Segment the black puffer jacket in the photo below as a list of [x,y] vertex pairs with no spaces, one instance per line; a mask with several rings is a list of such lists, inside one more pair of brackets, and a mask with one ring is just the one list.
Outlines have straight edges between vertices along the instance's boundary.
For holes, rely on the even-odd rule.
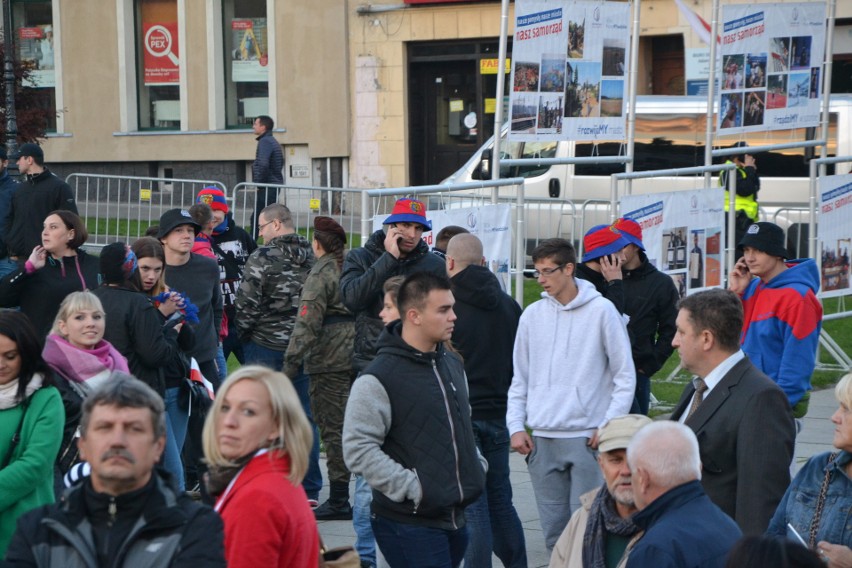
[[404,417],[394,420],[382,446],[382,451],[404,467],[415,471],[422,489],[422,499],[417,507],[412,501],[395,502],[379,491],[373,490],[373,510],[378,514],[399,522],[423,524],[441,528],[455,528],[464,525],[463,509],[478,498],[484,487],[485,475],[474,440],[463,365],[457,355],[447,352],[441,343],[434,352],[423,353],[407,345],[401,337],[401,322],[393,322],[378,339],[378,355],[365,371],[365,375],[374,375],[385,389],[390,404],[392,417]]
[[67,210],[78,213],[73,193],[69,185],[45,168],[43,172],[36,175],[28,175],[15,192],[11,204],[5,241],[10,255],[19,257],[25,260],[31,253],[34,247],[41,244],[41,234],[44,220],[54,210]]
[[173,329],[164,332],[162,318],[144,293],[122,287],[102,286],[92,292],[102,301],[106,317],[106,326],[104,338],[108,342],[127,359],[130,372],[135,376],[153,388],[162,396],[165,392],[164,373],[167,366],[177,364],[181,359],[181,348],[178,344],[177,332]]
[[[147,495],[139,517],[109,568],[142,566],[152,568],[178,566],[225,567],[223,523],[218,514],[179,492],[172,486],[167,474],[155,469],[153,486]],[[59,503],[37,508],[21,517],[7,553],[5,565],[35,567],[98,568],[92,524],[87,516],[84,491],[87,481],[70,488]]]
[[513,375],[513,348],[519,320],[522,312],[521,307],[503,291],[497,279],[487,268],[471,265],[451,278],[452,290],[456,301],[454,308],[457,318],[452,338],[453,343],[462,355],[469,386],[473,420],[493,420],[506,418],[507,395]]
[[383,327],[379,314],[382,308],[383,295],[382,286],[387,279],[399,275],[407,276],[415,272],[424,271],[446,276],[446,266],[444,261],[436,255],[430,253],[428,246],[422,239],[415,250],[402,259],[395,258],[384,250],[385,231],[380,230],[373,233],[363,247],[350,251],[344,262],[341,274],[340,291],[343,303],[356,317],[355,329],[356,335],[353,358],[353,365],[356,371],[362,371],[374,357],[376,352],[375,343]]

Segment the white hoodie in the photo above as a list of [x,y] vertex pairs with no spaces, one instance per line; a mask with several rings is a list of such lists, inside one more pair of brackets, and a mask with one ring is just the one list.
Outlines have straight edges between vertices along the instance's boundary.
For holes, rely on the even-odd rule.
[[598,293],[590,282],[575,278],[579,294],[565,306],[545,292],[540,300],[530,305],[522,314],[514,347],[514,375],[508,395],[507,424],[510,435],[523,430],[526,424],[533,429],[533,435],[548,438],[589,437],[609,419],[628,413],[633,402],[636,381],[630,343],[624,322],[613,304]]

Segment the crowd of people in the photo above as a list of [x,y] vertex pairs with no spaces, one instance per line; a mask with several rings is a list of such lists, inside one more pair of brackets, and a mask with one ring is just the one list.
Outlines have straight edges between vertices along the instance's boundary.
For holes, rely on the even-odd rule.
[[[169,209],[143,239],[106,245],[97,257],[83,252],[87,231],[60,181],[43,167],[42,150],[23,145],[18,164],[42,167],[12,192],[8,219],[0,227],[10,268],[0,287],[0,319],[0,555],[8,566],[318,566],[322,546],[317,520],[352,521],[361,565],[420,566],[491,566],[492,553],[509,567],[527,566],[525,533],[513,504],[509,468],[510,448],[526,457],[544,539],[552,567],[783,566],[852,566],[852,532],[846,529],[852,459],[852,374],[838,383],[834,444],[840,452],[814,456],[791,481],[794,443],[807,407],[822,315],[814,260],[788,260],[782,229],[768,222],[753,223],[738,243],[742,255],[726,289],[707,290],[680,299],[671,279],[650,264],[638,222],[623,218],[587,231],[580,260],[570,242],[557,238],[541,241],[531,254],[542,297],[522,311],[486,266],[481,239],[454,225],[437,232],[433,253],[421,236],[432,229],[424,203],[404,197],[364,245],[345,254],[346,233],[331,217],[316,216],[308,240],[299,232],[287,207],[274,201],[259,209],[255,229],[263,241],[260,246],[232,219],[225,196],[215,188],[202,189],[192,210]],[[668,420],[649,419],[650,380],[675,350],[693,377]],[[38,241],[24,243],[16,233],[21,200],[42,208]],[[319,439],[327,452],[329,499],[320,505]],[[54,192],[57,200],[32,201],[30,191]],[[242,366],[229,376],[225,362],[230,355]],[[790,549],[789,536],[800,538],[800,548]]]

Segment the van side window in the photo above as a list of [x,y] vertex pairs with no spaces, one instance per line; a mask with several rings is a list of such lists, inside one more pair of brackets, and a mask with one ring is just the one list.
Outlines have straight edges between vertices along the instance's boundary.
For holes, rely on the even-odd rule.
[[[509,157],[527,159],[552,158],[556,156],[558,142],[554,141],[546,141],[543,142],[509,143],[509,147],[500,152],[503,158]],[[545,174],[551,167],[546,165],[542,166],[528,165],[530,166],[508,167],[501,166],[500,178],[515,177],[522,177],[527,178],[539,176]]]

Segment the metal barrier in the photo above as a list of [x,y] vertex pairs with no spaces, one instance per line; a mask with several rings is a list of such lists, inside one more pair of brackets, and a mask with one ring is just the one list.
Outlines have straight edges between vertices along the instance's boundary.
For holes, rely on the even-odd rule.
[[69,174],[66,180],[74,193],[79,215],[85,220],[89,234],[87,245],[97,248],[113,242],[134,240],[144,235],[149,226],[157,224],[162,213],[171,208],[185,208],[192,205],[198,192],[205,187],[216,187],[227,194],[227,188],[220,182],[209,180],[176,179],[145,177],[128,177],[81,173]]
[[258,195],[267,192],[275,192],[271,203],[276,201],[287,206],[290,211],[297,230],[309,239],[313,229],[313,218],[320,215],[332,217],[344,228],[348,236],[348,247],[352,248],[360,246],[362,241],[359,237],[360,227],[360,189],[268,184],[240,183],[235,186],[229,196],[232,203],[232,212],[235,222],[253,234]]

